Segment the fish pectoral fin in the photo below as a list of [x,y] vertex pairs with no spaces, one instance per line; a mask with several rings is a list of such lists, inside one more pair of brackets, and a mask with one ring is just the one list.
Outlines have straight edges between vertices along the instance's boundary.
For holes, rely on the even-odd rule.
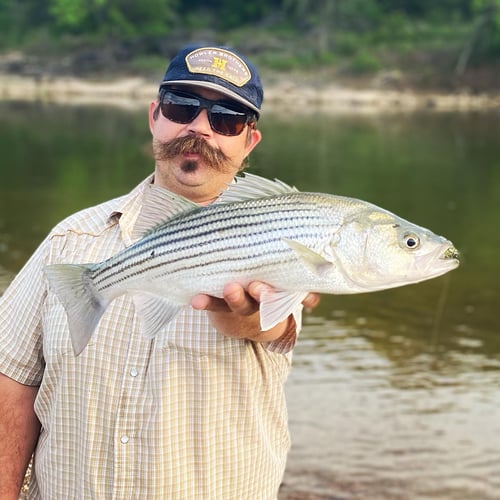
[[163,327],[175,318],[175,316],[179,313],[183,306],[172,302],[163,297],[157,295],[141,293],[143,294],[134,294],[132,297],[140,323],[140,328],[141,334],[150,339],[156,336]]
[[261,295],[260,300],[261,330],[267,331],[293,314],[297,327],[297,334],[300,330],[302,321],[302,311],[303,307],[302,302],[308,294],[307,292],[292,292],[272,290],[266,290]]
[[297,254],[304,264],[316,274],[321,275],[325,272],[331,269],[334,264],[326,259],[324,257],[308,247],[296,241],[285,238],[282,238],[283,243],[284,242]]

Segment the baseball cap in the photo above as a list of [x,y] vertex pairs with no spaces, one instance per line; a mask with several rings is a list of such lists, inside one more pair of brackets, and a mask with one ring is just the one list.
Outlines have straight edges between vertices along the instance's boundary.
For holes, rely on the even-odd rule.
[[174,84],[187,84],[215,90],[243,104],[254,111],[259,116],[263,99],[263,89],[258,72],[254,65],[241,54],[232,48],[221,46],[209,46],[191,45],[183,48],[173,57],[160,84],[160,88]]

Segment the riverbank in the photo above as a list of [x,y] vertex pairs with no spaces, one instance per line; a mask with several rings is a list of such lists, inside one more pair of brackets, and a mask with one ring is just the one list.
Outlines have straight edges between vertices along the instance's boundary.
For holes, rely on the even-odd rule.
[[[500,92],[474,93],[463,91],[448,93],[436,91],[431,92],[408,89],[374,88],[369,82],[365,86],[351,87],[344,84],[314,83],[285,75],[280,78],[272,77],[267,82],[264,77],[265,94],[264,113],[269,110],[284,108],[296,112],[320,111],[336,113],[364,113],[430,111],[476,111],[500,109]],[[157,82],[150,81],[142,77],[126,77],[97,81],[66,76],[56,77],[30,77],[14,75],[0,75],[0,100],[22,100],[84,105],[110,105],[133,109],[144,108],[155,95],[157,90]]]

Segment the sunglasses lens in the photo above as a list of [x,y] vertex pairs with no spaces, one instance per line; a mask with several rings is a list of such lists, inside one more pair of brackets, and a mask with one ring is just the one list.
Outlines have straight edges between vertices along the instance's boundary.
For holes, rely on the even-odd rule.
[[178,95],[171,92],[165,92],[162,98],[160,109],[163,115],[168,119],[177,123],[186,124],[193,121],[201,109],[199,99]]
[[184,124],[192,122],[203,108],[208,109],[208,118],[212,129],[217,133],[228,136],[232,136],[239,135],[243,130],[248,122],[250,117],[247,111],[235,104],[218,101],[212,101],[188,94],[175,91],[165,91],[161,98],[160,108],[164,117],[174,122]]
[[213,129],[220,134],[229,136],[238,135],[242,132],[248,120],[245,112],[240,111],[218,104],[212,106],[210,114],[210,122]]

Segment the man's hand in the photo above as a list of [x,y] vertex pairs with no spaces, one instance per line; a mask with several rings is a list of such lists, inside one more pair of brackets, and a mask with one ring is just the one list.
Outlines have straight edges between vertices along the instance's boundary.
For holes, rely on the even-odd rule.
[[[229,336],[263,342],[270,342],[276,340],[289,331],[294,321],[291,316],[268,331],[262,332],[260,328],[260,320],[259,307],[261,292],[272,287],[262,282],[255,281],[249,284],[247,292],[240,284],[230,283],[225,286],[223,292],[223,298],[219,299],[208,295],[197,295],[191,300],[191,305],[195,309],[208,311],[210,320],[219,333]],[[307,308],[313,308],[318,305],[320,298],[319,294],[309,293],[302,304]]]

